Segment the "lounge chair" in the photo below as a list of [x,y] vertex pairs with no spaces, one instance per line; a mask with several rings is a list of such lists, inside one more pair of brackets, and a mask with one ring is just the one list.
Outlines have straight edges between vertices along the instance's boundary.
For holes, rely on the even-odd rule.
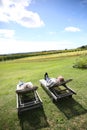
[[61,82],[56,82],[56,78],[49,78],[49,75],[46,80],[46,78],[47,74],[44,78],[44,79],[39,80],[41,85],[51,97],[53,102],[54,102],[66,97],[72,97],[73,94],[76,94],[76,92],[74,91],[66,85],[68,83],[73,80],[71,79],[65,80],[59,81]]
[[42,101],[40,97],[41,96],[39,96],[37,91],[38,87],[33,85],[31,82],[26,82],[28,83],[19,83],[17,86],[16,92],[17,98],[17,103],[18,115],[22,114],[20,113],[24,111],[25,111],[39,107],[42,107]]

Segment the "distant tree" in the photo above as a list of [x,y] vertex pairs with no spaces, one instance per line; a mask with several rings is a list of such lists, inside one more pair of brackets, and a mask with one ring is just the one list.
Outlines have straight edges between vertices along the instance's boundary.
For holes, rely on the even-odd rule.
[[83,46],[80,48],[84,49],[87,47]]

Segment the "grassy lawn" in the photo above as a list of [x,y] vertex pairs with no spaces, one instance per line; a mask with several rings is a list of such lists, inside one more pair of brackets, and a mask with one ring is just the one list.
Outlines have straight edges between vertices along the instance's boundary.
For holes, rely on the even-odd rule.
[[[0,65],[0,130],[86,130],[87,128],[87,69],[77,69],[72,67],[77,57],[78,56],[63,56],[59,57],[55,56],[48,56],[43,58],[43,56],[39,58],[31,58],[27,58],[11,61],[1,62]],[[21,80],[25,82],[31,81],[33,84],[38,86],[38,92],[43,102],[43,109],[38,109],[29,111],[25,113],[23,113],[23,115],[20,120],[18,119],[16,105],[16,93],[15,93],[17,82],[18,84],[19,80]],[[75,91],[76,91],[77,95],[73,95],[73,99],[65,99],[61,101],[56,104],[52,103],[52,101],[45,91],[44,91],[40,85],[39,80],[43,78],[45,72],[48,72],[49,76],[52,77],[56,77],[60,75],[61,75],[66,79],[72,78],[73,80],[72,82],[68,83],[69,87],[70,87]]]

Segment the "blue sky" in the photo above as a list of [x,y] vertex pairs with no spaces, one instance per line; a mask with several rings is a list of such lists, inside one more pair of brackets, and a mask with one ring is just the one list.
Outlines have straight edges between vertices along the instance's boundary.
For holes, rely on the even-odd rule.
[[0,54],[16,53],[25,52],[41,51],[52,50],[69,49],[76,48],[80,46],[87,45],[87,0],[0,0]]

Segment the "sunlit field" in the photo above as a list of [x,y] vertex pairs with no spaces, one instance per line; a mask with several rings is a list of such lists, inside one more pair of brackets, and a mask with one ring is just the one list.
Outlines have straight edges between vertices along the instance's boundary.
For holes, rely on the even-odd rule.
[[28,58],[20,58],[19,62],[20,61],[23,61],[21,60],[25,61],[29,60],[31,61],[35,60],[33,61],[37,60],[41,61],[39,60],[46,60],[51,59],[51,60],[55,58],[56,58],[60,57],[58,58],[62,57],[66,57],[71,56],[69,57],[73,56],[77,56],[87,54],[87,50],[83,50],[85,51],[81,51],[67,52],[63,53],[65,52],[62,53],[54,54],[45,55],[39,56],[28,57],[30,58],[26,57]]
[[[86,130],[87,128],[87,69],[81,69],[73,68],[74,63],[78,57],[78,55],[87,53],[87,51],[83,51],[79,52],[72,52],[59,54],[55,54],[44,56],[37,56],[26,58],[1,62],[0,63],[0,130]],[[16,91],[16,86],[20,80],[24,81],[25,82],[31,81],[33,84],[38,86],[38,93],[41,98],[43,102],[43,109],[38,108],[38,109],[33,110],[25,112],[20,119],[18,118],[16,106],[16,96],[15,89]],[[43,89],[40,85],[39,80],[43,78],[45,72],[48,72],[49,76],[52,77],[57,77],[61,75],[66,79],[73,78],[72,82],[68,83],[69,87],[73,89],[77,94],[73,95],[71,99],[65,99],[60,101],[56,104],[53,103],[51,99],[48,95]]]

